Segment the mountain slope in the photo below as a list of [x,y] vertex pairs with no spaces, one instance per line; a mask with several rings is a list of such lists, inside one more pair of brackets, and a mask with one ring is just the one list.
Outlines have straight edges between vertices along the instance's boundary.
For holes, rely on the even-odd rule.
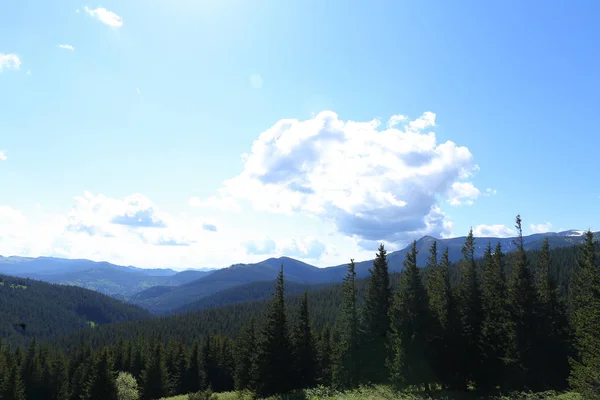
[[171,269],[144,269],[127,266],[120,266],[104,262],[95,262],[88,260],[75,260],[46,257],[35,258],[17,257],[0,257],[0,274],[29,278],[52,283],[77,286],[90,289],[116,297],[122,296],[126,297],[150,287],[161,285],[170,286],[183,284],[210,274],[210,271],[190,270],[179,273]]
[[109,323],[139,320],[152,317],[147,311],[135,306],[123,303],[109,297],[93,291],[76,287],[57,285],[22,278],[0,275],[0,339],[4,338],[14,343],[22,343],[33,337],[44,338],[61,335],[83,328]]
[[[274,280],[280,265],[284,265],[287,281],[292,282],[313,284],[318,283],[340,283],[346,272],[346,264],[333,267],[319,268],[288,257],[280,258],[271,258],[255,264],[235,264],[230,267],[215,271],[210,275],[177,287],[165,288],[152,288],[132,296],[130,301],[155,313],[164,314],[179,309],[186,309],[184,305],[197,302],[206,297],[223,290],[254,282]],[[457,262],[461,257],[461,250],[465,237],[442,239],[425,236],[417,241],[417,248],[419,252],[417,259],[419,266],[425,266],[431,244],[437,240],[440,253],[448,246],[450,262]],[[541,248],[544,238],[549,237],[552,249],[583,243],[582,231],[566,231],[557,233],[534,234],[524,238],[526,250],[535,250]],[[475,257],[481,258],[488,243],[494,246],[499,240],[505,253],[515,250],[513,242],[514,238],[476,238]],[[407,248],[387,254],[390,272],[398,272],[402,270],[406,254],[409,249]],[[357,278],[367,277],[373,264],[373,259],[356,263]],[[600,232],[595,235],[600,239]]]

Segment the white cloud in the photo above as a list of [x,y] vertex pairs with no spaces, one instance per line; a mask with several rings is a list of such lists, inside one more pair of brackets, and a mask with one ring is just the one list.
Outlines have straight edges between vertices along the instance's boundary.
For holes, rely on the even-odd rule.
[[0,161],[6,161],[8,158],[5,152],[4,151],[0,151]]
[[74,51],[75,49],[72,45],[66,44],[59,44],[58,47],[62,49],[71,50],[69,51]]
[[531,224],[530,227],[531,232],[535,234],[536,233],[545,233],[549,232],[552,228],[552,223],[548,222],[540,224]]
[[18,70],[20,67],[22,63],[20,59],[16,54],[12,54],[0,53],[0,72],[2,72],[4,68],[9,69],[11,69]]
[[254,74],[250,77],[250,81],[251,85],[254,89],[258,89],[262,88],[263,84],[263,80],[261,76],[258,74]]
[[116,28],[120,28],[123,24],[123,19],[117,14],[102,7],[99,7],[95,9],[91,9],[86,5],[83,10],[91,16],[96,18],[103,23],[108,26]]
[[408,121],[408,117],[403,115],[393,115],[388,121],[388,127],[391,128],[392,128],[404,122]]
[[481,194],[480,190],[474,186],[472,182],[454,182],[451,187],[448,194],[448,203],[453,206],[457,206],[465,204],[468,205],[472,205],[474,202]]
[[232,198],[221,195],[219,196],[212,196],[205,200],[201,200],[200,198],[196,197],[192,197],[188,200],[188,204],[193,207],[205,208],[214,209],[226,212],[232,212],[237,213],[241,211],[241,207],[237,201]]
[[218,197],[212,197],[205,201],[194,199],[194,205],[210,203],[219,204],[237,199],[249,201],[255,210],[287,214],[302,213],[333,222],[341,234],[364,240],[385,240],[391,243],[406,241],[427,234],[440,237],[449,235],[451,224],[439,206],[438,197],[444,198],[454,189],[470,189],[469,196],[478,191],[467,179],[478,169],[469,150],[450,141],[437,143],[434,132],[424,133],[424,129],[435,126],[435,114],[428,112],[412,121],[393,116],[391,126],[402,120],[406,123],[403,130],[393,128],[381,130],[379,120],[363,122],[343,121],[332,111],[325,111],[306,121],[292,119],[282,120],[259,135],[248,154],[244,156],[245,168],[238,176],[225,181]]
[[139,88],[136,88],[136,91],[139,96],[141,94]]
[[279,252],[283,255],[290,257],[309,259],[318,259],[328,250],[324,242],[312,237],[307,237],[300,239],[294,239],[287,241],[283,241],[279,248]]
[[510,228],[506,226],[501,224],[489,225],[482,224],[473,228],[473,232],[474,236],[479,237],[497,237],[501,238],[508,237],[516,236],[516,232]]
[[256,239],[245,242],[243,245],[245,247],[247,254],[252,255],[271,255],[275,253],[277,249],[277,246],[275,241],[267,237],[264,238]]

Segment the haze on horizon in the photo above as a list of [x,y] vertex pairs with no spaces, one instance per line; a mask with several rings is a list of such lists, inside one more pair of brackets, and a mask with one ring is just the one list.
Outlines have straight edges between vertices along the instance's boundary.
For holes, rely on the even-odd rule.
[[600,5],[592,1],[538,6],[515,1],[493,4],[469,1],[459,8],[443,2],[404,2],[344,7],[344,2],[256,2],[106,1],[101,4],[26,0],[0,4],[0,184],[0,255],[83,258],[139,267],[214,268],[286,255],[319,266],[341,265],[351,259],[371,259],[379,243],[394,251],[425,235],[443,238],[465,235],[472,226],[476,236],[512,237],[514,216],[522,214],[527,233],[600,228],[597,211],[600,201],[595,159],[600,139],[589,119],[600,109],[600,66],[595,19]]

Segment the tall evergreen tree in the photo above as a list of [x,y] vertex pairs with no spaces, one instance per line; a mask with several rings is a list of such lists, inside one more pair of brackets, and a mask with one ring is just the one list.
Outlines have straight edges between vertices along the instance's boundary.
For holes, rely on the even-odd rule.
[[569,326],[564,302],[560,300],[557,285],[551,274],[552,264],[548,237],[546,238],[540,251],[536,271],[536,284],[539,301],[541,335],[539,339],[542,350],[537,361],[536,371],[547,388],[554,388],[561,389],[565,387],[569,371],[568,357],[570,352],[570,341]]
[[188,363],[186,374],[185,381],[186,392],[192,393],[196,393],[201,389],[202,377],[202,373],[200,363],[200,347],[197,341],[193,344]]
[[477,268],[474,257],[475,247],[475,242],[472,229],[471,229],[461,250],[462,254],[462,258],[459,265],[460,279],[457,290],[458,298],[458,310],[461,323],[461,347],[465,349],[457,363],[457,367],[461,377],[462,384],[475,383],[479,379],[478,375],[481,371],[481,326],[483,318],[481,299],[481,292],[477,270]]
[[113,361],[107,349],[101,351],[94,363],[93,370],[92,381],[91,379],[90,390],[91,400],[117,400],[117,392],[115,383],[116,375],[115,371],[113,369]]
[[252,318],[247,326],[243,329],[241,334],[238,338],[236,344],[235,382],[235,386],[236,390],[241,390],[248,389],[253,390],[256,388],[257,380],[257,367],[256,350],[257,346],[256,325],[254,318]]
[[432,367],[438,380],[443,386],[450,387],[456,386],[457,379],[455,367],[457,351],[457,345],[458,323],[454,298],[450,281],[449,270],[450,266],[448,248],[446,247],[438,264],[437,242],[433,242],[427,264],[430,273],[427,283],[427,290],[432,324],[430,337],[432,349],[437,356],[432,362]]
[[15,364],[8,368],[8,372],[3,378],[0,382],[0,398],[3,400],[25,400],[27,399],[24,385],[17,365]]
[[163,344],[159,342],[149,349],[149,354],[147,354],[146,363],[145,367],[141,374],[142,400],[150,400],[159,399],[163,397],[167,397],[170,393],[170,382],[163,353]]
[[529,267],[529,263],[524,247],[521,216],[517,215],[515,225],[518,235],[515,241],[516,251],[512,268],[509,289],[509,302],[514,331],[513,335],[512,358],[513,362],[511,371],[510,381],[520,387],[539,388],[540,383],[537,378],[536,361],[541,356],[539,320],[537,292],[535,286],[534,279]]
[[511,338],[511,322],[507,299],[508,295],[504,267],[504,255],[499,241],[493,254],[489,242],[484,254],[482,277],[482,307],[483,311],[482,332],[482,348],[483,354],[481,376],[480,382],[482,390],[489,391],[504,382],[506,369],[506,358]]
[[391,314],[393,332],[390,349],[391,355],[388,360],[393,382],[400,386],[413,385],[425,387],[429,392],[429,386],[434,380],[430,362],[431,358],[428,350],[430,328],[431,328],[427,294],[421,279],[420,271],[417,265],[417,248],[416,241],[413,241],[410,251],[406,253],[406,257],[399,287]]
[[[359,361],[358,357],[359,343],[359,324],[357,304],[357,296],[355,262],[352,258],[348,266],[348,271],[344,279],[342,291],[342,303],[340,313],[337,322],[337,327],[340,339],[335,349],[335,361],[333,371],[333,378],[336,386],[343,388],[348,388],[356,386],[359,382]],[[329,336],[325,339],[329,341]]]
[[43,400],[45,395],[41,385],[42,381],[42,366],[38,350],[39,350],[36,338],[33,338],[31,342],[28,345],[26,355],[22,367],[23,382],[25,386],[27,400]]
[[572,321],[575,337],[575,346],[578,356],[571,360],[571,375],[569,379],[570,385],[587,398],[595,400],[600,398],[600,266],[592,232],[588,231],[585,235],[585,242],[581,248],[581,253],[577,261],[576,267],[572,275],[570,297]]
[[295,387],[300,388],[306,388],[314,386],[316,381],[317,363],[317,359],[316,348],[311,326],[309,315],[308,300],[308,294],[305,290],[300,306],[298,322],[294,332],[293,339],[295,370],[295,379],[296,383]]
[[263,327],[262,338],[259,357],[259,393],[266,396],[274,394],[285,393],[292,389],[292,383],[291,379],[293,372],[293,367],[292,363],[293,359],[288,329],[284,293],[284,274],[282,265],[276,282],[276,286],[272,301],[268,309],[265,323]]
[[317,380],[320,385],[326,386],[330,386],[334,383],[333,372],[334,368],[333,364],[334,352],[331,339],[331,330],[329,325],[327,323],[320,335],[317,347],[318,353],[318,371]]
[[381,244],[373,264],[368,281],[363,312],[363,337],[360,354],[360,358],[362,362],[362,374],[361,381],[375,383],[385,381],[388,374],[385,366],[387,354],[386,348],[388,335],[390,331],[390,308],[392,297],[388,267],[387,254],[383,244]]

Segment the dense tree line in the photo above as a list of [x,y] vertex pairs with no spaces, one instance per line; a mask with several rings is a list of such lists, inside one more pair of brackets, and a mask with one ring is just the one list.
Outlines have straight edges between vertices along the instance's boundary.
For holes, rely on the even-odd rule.
[[[174,317],[104,326],[49,345],[32,341],[27,348],[3,346],[0,352],[0,393],[3,399],[117,399],[123,386],[116,381],[130,382],[127,387],[138,385],[141,399],[155,399],[168,395],[204,391],[250,390],[264,396],[322,384],[345,390],[363,384],[390,383],[400,387],[431,391],[441,388],[453,390],[474,390],[484,393],[516,390],[575,389],[595,400],[600,392],[600,265],[598,247],[589,231],[582,246],[569,252],[564,249],[551,250],[547,240],[539,252],[525,252],[520,217],[516,217],[517,251],[506,256],[499,244],[487,243],[483,259],[474,260],[475,239],[471,230],[462,249],[462,260],[455,266],[448,261],[448,249],[439,249],[434,241],[429,251],[427,268],[418,268],[416,241],[406,255],[402,274],[389,275],[386,249],[380,245],[369,279],[357,281],[353,259],[342,284],[286,298],[283,266],[270,301],[238,304]],[[571,283],[562,287],[565,275]]]

